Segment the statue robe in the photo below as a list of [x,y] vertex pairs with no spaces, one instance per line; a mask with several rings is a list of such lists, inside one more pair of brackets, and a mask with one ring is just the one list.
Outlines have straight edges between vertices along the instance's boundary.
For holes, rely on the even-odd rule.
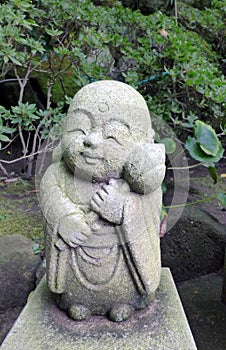
[[[112,249],[120,249],[123,254],[120,255],[125,261],[138,292],[142,295],[149,295],[153,294],[158,286],[160,278],[160,265],[159,228],[159,221],[158,219],[161,208],[161,201],[159,200],[161,191],[159,188],[150,194],[144,195],[133,193],[128,197],[128,201],[124,204],[123,219],[122,225],[115,225],[105,222],[105,225],[100,224],[100,230],[104,231],[99,236],[95,234],[91,235],[85,243],[84,241],[84,247],[72,248],[67,245],[60,237],[58,233],[59,223],[64,216],[73,215],[84,215],[90,224],[95,226],[98,220],[104,221],[89,208],[89,201],[85,200],[86,193],[82,194],[82,185],[80,188],[80,180],[75,179],[73,174],[67,169],[63,161],[57,163],[53,163],[48,169],[42,180],[40,188],[41,207],[46,219],[46,249],[47,269],[48,273],[47,277],[49,287],[52,292],[60,294],[65,291],[65,287],[67,271],[67,262],[73,249],[74,266],[77,270],[77,274],[81,273],[78,261],[81,255],[85,252],[86,256],[91,255],[91,259],[94,258],[93,254],[99,251],[99,259],[104,258],[107,254],[119,254],[115,251],[114,253]],[[84,283],[89,289],[90,283],[95,285],[95,281],[89,281],[84,277]],[[90,186],[91,196],[95,191],[94,184],[85,184]],[[79,257],[75,258],[78,253]],[[108,248],[109,253],[106,253]]]

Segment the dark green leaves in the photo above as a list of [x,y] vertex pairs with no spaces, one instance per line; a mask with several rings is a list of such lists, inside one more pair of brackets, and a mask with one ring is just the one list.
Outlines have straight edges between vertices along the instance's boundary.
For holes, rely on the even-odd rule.
[[[208,167],[215,182],[217,177],[214,164],[222,157],[223,149],[215,132],[209,125],[197,120],[201,115],[203,120],[216,121],[218,126],[222,124],[225,113],[225,105],[226,83],[219,64],[223,58],[219,48],[225,48],[225,41],[222,35],[224,28],[225,6],[221,5],[225,2],[218,0],[212,2],[212,8],[201,11],[178,1],[178,24],[173,16],[168,15],[161,11],[156,11],[147,16],[122,6],[122,2],[113,1],[111,8],[103,6],[95,6],[91,0],[81,1],[42,0],[38,1],[20,0],[4,1],[0,6],[0,71],[3,81],[8,73],[18,75],[20,84],[32,77],[37,78],[47,100],[48,115],[42,117],[36,106],[29,104],[19,104],[17,100],[8,117],[12,126],[20,127],[29,132],[33,130],[41,123],[46,126],[39,130],[46,135],[49,125],[62,117],[62,111],[57,108],[53,110],[48,108],[65,99],[65,94],[72,97],[78,89],[92,81],[107,79],[122,79],[139,90],[148,102],[150,110],[160,116],[176,128],[194,130],[194,135],[186,140],[186,148],[192,157]],[[160,141],[165,144],[167,154],[174,153],[175,145],[173,139],[166,137]],[[6,130],[0,138],[7,140]],[[20,102],[26,101],[21,93]]]
[[166,154],[170,154],[174,153],[176,149],[176,145],[175,141],[171,138],[167,137],[168,138],[164,138],[160,140],[160,143],[163,143],[165,146]]
[[[11,128],[3,124],[5,124],[4,121],[4,117],[3,119],[1,115],[0,116],[0,150],[1,148],[1,143],[4,142],[10,142],[10,138],[5,134],[11,134],[16,130],[13,128]],[[4,111],[1,108],[0,113]]]
[[214,181],[214,184],[217,183],[218,175],[217,176],[217,171],[215,166],[209,166],[208,170],[211,176]]
[[226,208],[226,193],[220,192],[216,194],[216,197],[221,204]]
[[215,156],[219,153],[220,144],[219,140],[215,132],[212,127],[208,125],[203,122],[198,120],[195,124],[194,130],[194,134],[196,139],[204,153],[211,156]]
[[218,138],[213,128],[203,122],[199,120],[195,122],[194,133],[194,137],[189,136],[186,141],[185,146],[192,158],[206,165],[211,166],[220,160],[223,154],[224,150],[219,139]]
[[214,164],[220,160],[223,155],[224,150],[222,146],[220,141],[217,136],[216,133],[212,127],[201,121],[197,120],[194,127],[194,137],[189,136],[185,144],[185,147],[188,151],[191,157],[196,160],[207,166],[208,166],[210,174],[215,182],[217,182],[217,173]]

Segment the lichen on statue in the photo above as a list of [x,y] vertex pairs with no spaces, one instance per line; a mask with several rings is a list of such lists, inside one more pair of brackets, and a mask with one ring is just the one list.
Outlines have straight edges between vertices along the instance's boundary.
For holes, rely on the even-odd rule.
[[160,213],[162,202],[161,184],[165,171],[165,161],[164,146],[154,143],[150,116],[144,99],[135,89],[123,83],[109,80],[92,83],[82,88],[73,99],[63,125],[63,133],[61,143],[61,159],[50,165],[42,179],[40,189],[41,207],[46,220],[46,245],[47,277],[50,290],[57,295],[56,299],[60,308],[67,310],[71,318],[82,321],[92,315],[106,315],[112,320],[118,322],[128,319],[133,312],[149,305],[159,284],[161,267],[159,240]]

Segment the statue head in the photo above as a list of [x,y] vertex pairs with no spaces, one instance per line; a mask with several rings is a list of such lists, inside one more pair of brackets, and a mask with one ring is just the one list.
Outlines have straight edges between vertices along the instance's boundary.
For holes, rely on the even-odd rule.
[[98,181],[106,181],[111,178],[118,178],[122,176],[123,167],[126,160],[133,148],[140,143],[153,142],[153,132],[149,112],[144,99],[137,91],[128,85],[117,81],[106,80],[93,83],[84,87],[77,93],[73,99],[63,126],[62,148],[63,154],[63,158],[69,168],[77,176],[86,179]]

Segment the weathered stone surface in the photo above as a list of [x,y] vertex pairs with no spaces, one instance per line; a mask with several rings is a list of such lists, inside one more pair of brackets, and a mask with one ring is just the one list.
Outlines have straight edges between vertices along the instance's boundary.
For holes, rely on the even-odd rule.
[[0,237],[0,282],[0,312],[8,309],[25,305],[29,294],[35,287],[35,272],[38,266],[41,262],[40,257],[34,254],[32,247],[33,244],[31,240],[23,236],[15,235]]
[[86,350],[152,350],[172,349],[189,350],[195,350],[196,347],[191,333],[179,298],[169,270],[170,269],[162,269],[161,280],[160,285],[157,291],[155,302],[148,308],[139,312],[134,313],[132,317],[126,322],[122,323],[114,323],[101,316],[94,316],[90,319],[83,322],[74,322],[68,317],[66,313],[58,309],[52,299],[44,278],[30,299],[28,303],[2,345],[0,350],[11,350],[15,348],[16,343],[16,350],[28,350],[32,349],[49,350],[69,350],[73,349]]
[[187,207],[184,211],[181,217],[177,223],[161,241],[162,262],[163,266],[169,266],[176,281],[183,281],[216,271],[223,266],[224,252],[224,247],[226,240],[226,236],[225,227],[218,222],[207,213],[196,207]]
[[145,100],[135,89],[121,82],[108,80],[95,82],[84,87],[73,98],[67,116],[64,120],[60,160],[49,166],[41,182],[40,191],[40,203],[47,222],[46,227],[46,252],[48,284],[51,291],[59,296],[56,301],[60,307],[69,312],[70,316],[76,320],[84,319],[91,314],[98,315],[110,314],[110,318],[118,322],[127,319],[133,311],[147,306],[152,300],[159,283],[161,269],[159,235],[161,206],[162,200],[161,185],[165,172],[165,154],[163,145],[154,144],[154,134],[148,109]]

